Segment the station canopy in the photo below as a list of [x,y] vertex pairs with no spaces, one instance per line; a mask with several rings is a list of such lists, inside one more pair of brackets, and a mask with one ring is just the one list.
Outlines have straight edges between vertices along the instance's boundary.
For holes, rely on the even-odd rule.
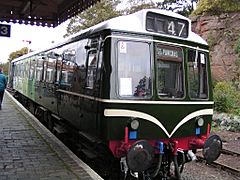
[[26,24],[42,26],[55,27],[70,18],[90,7],[96,3],[101,0],[0,0],[0,22],[10,22],[22,24]]

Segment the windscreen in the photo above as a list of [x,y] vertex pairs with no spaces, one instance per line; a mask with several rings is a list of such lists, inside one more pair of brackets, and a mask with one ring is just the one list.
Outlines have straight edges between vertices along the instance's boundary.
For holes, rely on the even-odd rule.
[[183,76],[183,56],[182,49],[177,47],[169,46],[160,44],[156,44],[155,49],[156,57],[157,73],[156,71],[157,77],[157,86],[158,94],[160,98],[182,98],[184,97]]
[[150,47],[149,43],[144,42],[124,41],[118,41],[117,51],[118,53],[118,93],[120,97],[125,98],[147,98],[152,96],[151,70],[151,64]]

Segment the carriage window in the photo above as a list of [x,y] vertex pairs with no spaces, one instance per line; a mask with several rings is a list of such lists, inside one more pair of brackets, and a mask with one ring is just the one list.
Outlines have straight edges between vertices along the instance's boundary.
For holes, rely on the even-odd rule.
[[38,57],[40,58],[37,60],[36,75],[36,80],[38,81],[42,81],[43,66],[43,61],[42,57]]
[[48,60],[47,65],[45,77],[46,82],[51,83],[55,82],[54,81],[55,74],[56,64],[57,57],[55,56],[54,52],[49,52],[47,55]]
[[157,70],[157,81],[158,95],[162,98],[183,98],[184,96],[183,74],[183,56],[181,48],[172,47],[159,44],[156,44],[156,50]]
[[189,85],[190,97],[194,99],[207,99],[208,97],[207,75],[207,58],[206,53],[195,51],[197,50],[189,50],[188,55],[188,75]]
[[29,66],[30,62],[28,60],[26,61],[25,62],[25,67],[24,74],[24,78],[28,78],[29,76]]
[[100,51],[99,54],[99,58],[98,63],[97,67],[98,65],[97,70],[96,79],[96,83],[99,83],[101,76],[101,69],[102,63],[103,51]]
[[60,84],[63,85],[67,86],[71,86],[73,79],[73,74],[75,65],[76,64],[70,61],[66,61],[66,63],[64,60],[62,67],[61,75],[61,79]]
[[49,61],[48,64],[48,66],[46,74],[46,82],[53,83],[54,75],[54,66],[55,62],[51,61]]
[[44,70],[43,75],[43,81],[47,80],[46,79],[47,71],[47,61],[44,61],[43,64],[43,72]]
[[[60,58],[62,57],[58,57],[58,61],[62,60],[61,78],[60,83],[63,89],[64,88],[68,88],[72,85],[73,79],[73,73],[76,66],[77,65],[76,60],[76,43],[73,43],[66,46],[65,45],[62,49],[61,48],[62,52],[63,59]],[[59,78],[59,74],[57,72],[57,82]]]
[[77,46],[76,49],[76,64],[77,62],[78,66],[83,67],[85,67],[85,65],[87,54],[87,50],[85,48],[86,44],[87,46],[88,39],[84,39],[84,40],[79,41],[76,46]]
[[151,71],[150,45],[148,43],[142,42],[120,41],[118,43],[118,88],[119,86],[118,92],[121,97],[132,98],[149,98],[152,94]]
[[23,78],[24,76],[24,65],[22,61],[20,64],[20,77]]
[[30,66],[29,75],[29,79],[32,80],[36,77],[34,77],[35,71],[36,62],[35,59],[32,58],[30,62]]

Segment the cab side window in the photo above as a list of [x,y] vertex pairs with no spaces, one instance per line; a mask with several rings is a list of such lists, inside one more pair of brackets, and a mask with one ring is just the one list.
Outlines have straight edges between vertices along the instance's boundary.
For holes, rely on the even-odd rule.
[[208,97],[208,80],[207,71],[208,73],[207,66],[208,60],[207,55],[205,52],[201,52],[196,50],[189,50],[188,53],[188,78],[189,84],[190,98],[195,99],[207,99]]
[[93,89],[94,85],[94,81],[96,76],[97,64],[97,54],[95,50],[91,51],[90,51],[88,55],[88,59],[87,74],[86,87],[90,89]]
[[94,89],[96,82],[97,74],[97,69],[100,68],[100,65],[98,65],[102,63],[98,62],[102,60],[100,60],[101,58],[99,57],[102,57],[99,52],[99,38],[93,38],[89,40],[90,47],[89,45],[88,48],[89,48],[88,52],[86,64],[87,65],[86,80],[86,88],[90,89]]

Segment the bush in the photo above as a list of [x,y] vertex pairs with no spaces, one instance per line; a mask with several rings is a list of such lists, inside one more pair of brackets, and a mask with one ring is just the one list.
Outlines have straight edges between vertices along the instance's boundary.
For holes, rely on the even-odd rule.
[[233,113],[235,114],[239,112],[240,98],[240,94],[231,82],[227,82],[223,81],[225,82],[218,82],[215,87],[214,90],[214,96],[215,106],[215,110],[219,112]]
[[213,32],[211,32],[208,34],[207,41],[210,48],[211,50],[217,43],[217,39],[220,37],[215,37]]
[[240,38],[239,38],[236,43],[235,48],[235,52],[238,56],[240,59]]
[[231,12],[238,12],[240,9],[240,4],[239,0],[201,0],[198,4],[196,10],[193,11],[192,15],[202,15],[206,14],[217,15],[222,13]]

